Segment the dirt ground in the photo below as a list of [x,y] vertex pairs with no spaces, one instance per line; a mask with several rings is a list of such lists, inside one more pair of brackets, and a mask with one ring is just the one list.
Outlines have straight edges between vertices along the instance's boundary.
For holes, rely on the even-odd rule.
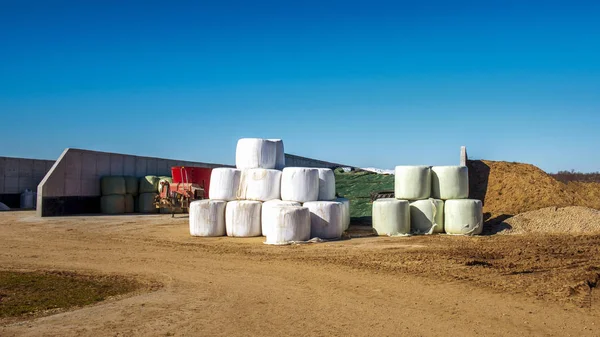
[[597,336],[600,329],[599,295],[596,287],[600,279],[600,233],[583,235],[506,235],[463,237],[445,235],[409,237],[369,237],[323,243],[292,246],[269,246],[262,244],[263,238],[195,238],[189,236],[186,216],[171,219],[169,215],[37,218],[33,212],[0,212],[0,267],[11,270],[63,270],[94,274],[123,275],[150,284],[161,283],[163,287],[77,309],[19,322],[0,322],[0,336],[72,336],[76,335],[113,336],[141,335],[156,336],[200,335],[207,336],[301,335],[357,336],[431,336],[442,335],[475,336],[537,335],[548,336]]

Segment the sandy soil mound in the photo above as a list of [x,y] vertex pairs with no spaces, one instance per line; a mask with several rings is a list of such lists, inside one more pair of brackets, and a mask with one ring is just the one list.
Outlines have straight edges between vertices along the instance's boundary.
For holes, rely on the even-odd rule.
[[475,160],[469,161],[470,187],[471,197],[482,200],[484,204],[484,212],[487,219],[498,219],[502,220],[509,216],[553,206],[559,207],[574,206],[583,206],[600,209],[600,183],[584,183],[574,182],[567,184],[558,181],[537,167],[529,164]]
[[579,206],[563,207],[549,207],[534,211],[526,212],[515,216],[506,220],[501,224],[502,230],[498,233],[511,234],[536,233],[570,233],[574,234],[589,233],[596,233],[600,232],[600,211],[593,209]]

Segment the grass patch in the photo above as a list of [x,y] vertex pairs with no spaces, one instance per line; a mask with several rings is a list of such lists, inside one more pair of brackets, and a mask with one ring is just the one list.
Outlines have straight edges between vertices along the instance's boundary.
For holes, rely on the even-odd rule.
[[93,304],[104,300],[109,297],[124,294],[138,289],[140,284],[132,280],[117,276],[95,276],[83,275],[67,272],[30,272],[4,271],[0,270],[0,318],[20,317],[54,309],[62,309]]
[[340,173],[338,170],[335,174],[336,180],[336,192],[340,195],[350,200],[350,209],[351,217],[363,217],[372,215],[372,205],[370,201],[370,192],[389,190],[394,190],[394,175],[387,175],[361,171],[357,172]]

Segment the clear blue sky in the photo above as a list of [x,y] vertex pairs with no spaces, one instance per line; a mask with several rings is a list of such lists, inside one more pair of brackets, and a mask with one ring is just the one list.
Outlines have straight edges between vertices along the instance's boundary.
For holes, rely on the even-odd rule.
[[404,164],[457,164],[460,145],[467,145],[471,157],[533,163],[548,171],[568,169],[600,171],[600,2],[596,1],[413,1],[188,1],[54,1],[0,0],[0,111],[2,130],[0,155],[39,158],[56,158],[66,146],[186,160],[234,163],[236,139],[243,137],[284,138],[286,152],[360,166],[387,168]]

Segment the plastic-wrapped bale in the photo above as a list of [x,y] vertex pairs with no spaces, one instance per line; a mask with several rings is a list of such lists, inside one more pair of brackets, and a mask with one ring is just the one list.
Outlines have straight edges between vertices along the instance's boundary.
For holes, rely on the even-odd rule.
[[296,202],[292,201],[284,201],[276,199],[277,200],[271,200],[267,201],[262,204],[261,217],[261,231],[263,236],[267,236],[270,229],[274,228],[276,224],[272,220],[277,218],[273,214],[275,208],[283,206],[301,206],[301,203]]
[[437,199],[428,199],[426,200],[418,200],[410,203],[410,210],[411,232],[415,234],[421,234],[444,233],[444,201]]
[[199,200],[190,203],[189,214],[189,218],[190,234],[193,236],[224,236],[226,233],[225,218],[225,212],[227,201],[221,200]]
[[156,207],[154,203],[155,199],[158,194],[156,193],[141,193],[138,197],[138,211],[141,213],[148,213],[146,214],[158,213],[159,210]]
[[242,171],[231,168],[216,168],[211,171],[209,193],[211,199],[229,201],[236,200],[240,186],[240,183]]
[[126,193],[131,195],[135,197],[136,196],[138,195],[139,189],[139,180],[137,177],[131,176],[125,176],[124,179],[125,179]]
[[104,214],[125,214],[125,195],[107,195],[101,197],[101,212]]
[[277,147],[276,142],[264,139],[252,138],[243,138],[238,141],[236,149],[236,168],[241,169],[261,168],[268,169],[275,169],[277,160]]
[[350,202],[348,199],[344,198],[338,198],[334,200],[341,203],[342,203],[344,207],[343,222],[343,229],[344,231],[348,230],[350,223],[351,220],[350,215]]
[[266,235],[266,244],[287,244],[296,241],[306,241],[310,239],[311,231],[311,213],[307,207],[295,206],[274,206],[268,213],[269,218],[268,222],[272,224],[271,228]]
[[282,170],[285,166],[285,158],[284,145],[282,140],[280,139],[267,139],[270,141],[275,143],[276,151],[276,160],[275,169],[280,170]]
[[311,168],[291,167],[287,167],[282,170],[281,185],[281,199],[287,201],[307,202],[318,200],[319,194],[319,173],[317,169]]
[[281,171],[270,169],[248,169],[242,171],[238,199],[247,200],[267,201],[269,200],[280,199],[281,183]]
[[376,231],[378,235],[386,235],[390,236],[397,235],[405,235],[410,233],[410,208],[408,200],[400,200],[393,198],[382,198],[374,201],[372,211],[372,222],[374,230]]
[[162,190],[162,183],[164,182],[168,182],[166,183],[172,184],[172,178],[167,176],[161,176],[159,177],[158,178],[157,190],[159,194],[160,194]]
[[226,230],[227,236],[240,237],[246,237],[261,236],[261,209],[262,203],[258,201],[241,200],[237,201],[231,201],[227,203],[226,210]]
[[341,202],[331,201],[313,201],[309,202],[305,202],[303,206],[309,208],[311,215],[311,237],[313,238],[317,237],[323,239],[335,239],[340,238],[343,232],[344,211],[344,207]]
[[102,195],[122,195],[126,194],[126,188],[125,181],[124,177],[120,176],[106,176],[101,178],[101,191]]
[[133,195],[129,194],[125,194],[124,197],[124,201],[125,213],[133,213],[135,212],[135,208],[134,203],[135,203]]
[[465,166],[437,166],[432,168],[432,197],[438,199],[446,200],[451,199],[463,199],[468,198],[469,191],[468,172],[468,168]]
[[429,166],[395,166],[395,198],[405,200],[417,200],[429,198],[431,193],[431,170]]
[[149,175],[139,179],[139,188],[138,190],[139,194],[150,193],[157,193],[158,191],[158,185],[159,179],[157,176]]
[[318,200],[327,201],[336,199],[335,193],[336,191],[335,176],[332,170],[327,168],[318,168],[319,178],[319,191]]
[[476,235],[481,234],[483,230],[483,220],[482,203],[480,200],[470,199],[458,199],[456,200],[446,200],[444,210],[444,228],[446,233],[451,234]]

